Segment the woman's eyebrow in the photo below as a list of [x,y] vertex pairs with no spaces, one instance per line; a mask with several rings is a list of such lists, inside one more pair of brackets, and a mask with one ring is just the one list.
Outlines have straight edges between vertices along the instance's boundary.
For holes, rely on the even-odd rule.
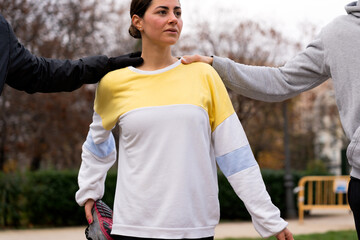
[[[159,6],[154,9],[156,9],[160,8],[164,9],[169,10],[169,7],[165,6]],[[182,8],[180,6],[176,6],[174,9],[177,10]]]
[[162,8],[168,10],[170,9],[166,6],[159,6],[154,9]]

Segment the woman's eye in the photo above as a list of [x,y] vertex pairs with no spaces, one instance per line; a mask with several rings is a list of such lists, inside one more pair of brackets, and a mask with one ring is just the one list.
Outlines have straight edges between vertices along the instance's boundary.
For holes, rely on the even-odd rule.
[[164,10],[160,11],[157,13],[161,15],[166,15],[167,12]]
[[175,12],[175,16],[180,17],[181,17],[182,13],[183,12],[178,11],[180,12]]

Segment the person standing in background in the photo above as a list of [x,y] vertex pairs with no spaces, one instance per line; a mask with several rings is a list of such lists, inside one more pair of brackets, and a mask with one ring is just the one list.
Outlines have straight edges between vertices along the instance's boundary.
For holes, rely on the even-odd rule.
[[322,30],[316,39],[310,43],[304,51],[296,56],[281,67],[277,68],[258,66],[251,66],[240,64],[228,59],[215,56],[211,57],[195,55],[183,57],[183,63],[187,64],[199,61],[211,64],[219,74],[226,86],[238,93],[250,98],[268,102],[281,101],[291,98],[305,91],[312,89],[331,78],[333,83],[338,110],[343,128],[350,143],[347,149],[347,157],[352,169],[350,174],[351,178],[348,189],[348,200],[354,217],[357,234],[360,239],[360,89],[360,0],[349,4],[344,8],[348,14],[337,17],[326,26]]

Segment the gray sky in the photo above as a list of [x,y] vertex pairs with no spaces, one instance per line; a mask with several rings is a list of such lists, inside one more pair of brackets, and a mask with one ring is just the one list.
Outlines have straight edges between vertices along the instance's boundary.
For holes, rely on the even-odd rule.
[[[236,25],[243,20],[252,20],[261,23],[262,25],[272,27],[281,32],[288,38],[298,41],[300,38],[305,43],[311,40],[313,36],[306,32],[309,28],[314,27],[316,33],[327,23],[339,15],[346,14],[344,7],[349,3],[357,0],[180,0],[182,6],[184,23],[183,32],[191,31],[193,25],[205,21],[211,23],[211,29],[215,30],[220,27],[227,27],[231,28],[232,25]],[[129,7],[131,0],[123,0],[117,3],[124,4]]]
[[235,24],[245,19],[250,19],[272,27],[283,32],[288,37],[296,39],[303,35],[304,27],[312,25],[318,30],[336,16],[346,14],[344,7],[353,0],[270,0],[181,0],[184,22],[184,31],[187,31],[192,25],[199,21],[209,21],[215,29],[222,24]]
[[[340,15],[346,14],[344,6],[356,0],[180,0],[182,6],[184,26],[183,29],[183,36],[187,33],[191,33],[197,24],[205,22],[209,23],[211,31],[215,31],[219,29],[229,29],[230,33],[232,27],[236,27],[241,21],[250,20],[260,23],[264,27],[273,28],[278,31],[282,32],[284,37],[289,40],[303,45],[303,49],[309,43],[320,30],[320,29],[334,18]],[[119,3],[129,7],[131,0],[123,0]],[[124,29],[127,35],[127,28]],[[295,53],[289,53],[290,56]]]

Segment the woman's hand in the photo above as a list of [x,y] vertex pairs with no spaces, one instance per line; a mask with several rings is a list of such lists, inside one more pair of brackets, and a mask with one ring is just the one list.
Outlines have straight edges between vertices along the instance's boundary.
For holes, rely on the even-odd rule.
[[85,204],[85,215],[88,222],[90,225],[93,222],[92,211],[91,211],[94,205],[95,201],[91,199],[89,199]]
[[277,240],[294,240],[292,233],[286,228],[285,229],[276,235]]
[[183,64],[189,64],[195,62],[203,62],[212,65],[213,61],[213,59],[212,57],[197,55],[187,55],[182,57],[181,60]]

